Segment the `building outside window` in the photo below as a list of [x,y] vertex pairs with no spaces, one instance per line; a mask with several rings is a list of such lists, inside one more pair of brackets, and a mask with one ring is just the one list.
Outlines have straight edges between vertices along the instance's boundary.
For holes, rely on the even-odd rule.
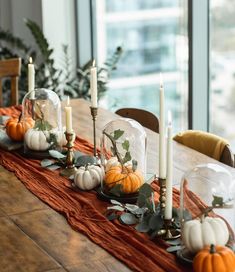
[[119,108],[126,107],[131,107],[142,108],[152,112],[159,117],[159,74],[163,73],[167,109],[171,110],[173,114],[175,131],[183,130],[188,127],[188,47],[187,24],[187,0],[160,0],[133,0],[129,1],[121,0],[117,1],[113,0],[96,0],[96,37],[97,59],[100,64],[114,51],[117,46],[122,46],[124,50],[123,56],[118,64],[118,69],[114,72],[110,81],[108,92],[102,100],[100,104],[114,111]]
[[211,76],[210,109],[210,128],[211,132],[226,138],[232,146],[234,152],[235,150],[235,130],[234,126],[235,104],[235,15],[234,17],[235,9],[234,2],[229,0],[214,0],[210,2],[210,20],[211,26],[210,30],[211,44],[211,60],[210,64]]

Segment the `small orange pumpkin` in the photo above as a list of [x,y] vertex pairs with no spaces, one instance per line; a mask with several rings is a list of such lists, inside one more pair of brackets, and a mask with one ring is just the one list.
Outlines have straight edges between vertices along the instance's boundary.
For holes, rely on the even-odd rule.
[[122,186],[122,191],[127,194],[133,193],[137,192],[139,188],[140,188],[144,181],[143,175],[137,170],[133,171],[131,165],[122,167],[121,165],[117,165],[110,168],[106,173],[104,178],[104,182],[107,186],[110,189],[116,185],[119,184],[123,185]]
[[34,120],[31,118],[29,118],[22,120],[21,116],[23,116],[20,114],[19,118],[12,118],[8,120],[7,121],[5,125],[6,127],[6,132],[7,134],[12,140],[17,141],[23,141],[24,137],[25,134],[28,129],[33,127],[34,125]]
[[198,253],[195,257],[193,261],[193,267],[195,272],[235,272],[235,255],[233,251],[227,247],[225,246],[216,246],[212,245],[206,247],[200,251]]

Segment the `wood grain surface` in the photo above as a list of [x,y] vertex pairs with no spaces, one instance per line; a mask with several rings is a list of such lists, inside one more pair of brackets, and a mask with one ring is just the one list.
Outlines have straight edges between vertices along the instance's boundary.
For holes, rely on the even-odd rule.
[[[127,267],[89,240],[83,235],[71,229],[64,217],[59,214],[50,208],[27,190],[15,176],[0,166],[0,271],[3,272],[43,272],[47,271],[60,272],[68,271],[73,272],[126,272],[130,271]],[[235,169],[226,166],[202,154],[174,142],[174,184],[178,186],[183,174],[198,164],[215,162],[227,168],[235,178]],[[80,99],[71,101],[73,109],[73,126],[76,134],[92,142],[92,122],[89,108],[90,104],[86,101]],[[148,140],[148,148],[147,169],[149,173],[158,173],[158,135],[150,130],[146,129]],[[97,142],[99,143],[100,136],[103,128],[106,123],[120,117],[104,109],[99,109],[97,124]]]

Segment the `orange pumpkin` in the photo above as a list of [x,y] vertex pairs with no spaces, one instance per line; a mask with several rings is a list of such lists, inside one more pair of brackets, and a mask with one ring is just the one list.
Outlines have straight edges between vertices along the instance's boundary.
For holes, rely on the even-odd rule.
[[198,252],[193,261],[193,267],[195,272],[235,272],[235,255],[233,251],[227,247],[225,246],[217,246],[211,245],[210,247],[208,246]]
[[109,169],[106,173],[104,178],[104,182],[107,186],[110,189],[116,185],[119,184],[123,185],[122,186],[122,191],[127,194],[133,193],[137,192],[139,188],[140,188],[144,181],[143,175],[137,170],[133,171],[131,166],[125,166],[123,167],[120,165],[116,166],[114,166]]
[[30,118],[29,118],[22,120],[21,116],[20,114],[19,118],[12,118],[8,120],[7,121],[5,125],[6,127],[6,132],[7,134],[12,140],[17,141],[23,141],[24,137],[24,135],[28,129],[33,127],[34,125],[34,120]]

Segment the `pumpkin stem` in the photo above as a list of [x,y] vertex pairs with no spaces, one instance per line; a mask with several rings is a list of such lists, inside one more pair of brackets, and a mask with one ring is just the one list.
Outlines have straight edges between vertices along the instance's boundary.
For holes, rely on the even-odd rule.
[[216,249],[214,244],[211,244],[210,247],[210,254],[212,254],[216,253]]
[[22,112],[21,112],[18,118],[18,122],[20,122],[22,117]]

